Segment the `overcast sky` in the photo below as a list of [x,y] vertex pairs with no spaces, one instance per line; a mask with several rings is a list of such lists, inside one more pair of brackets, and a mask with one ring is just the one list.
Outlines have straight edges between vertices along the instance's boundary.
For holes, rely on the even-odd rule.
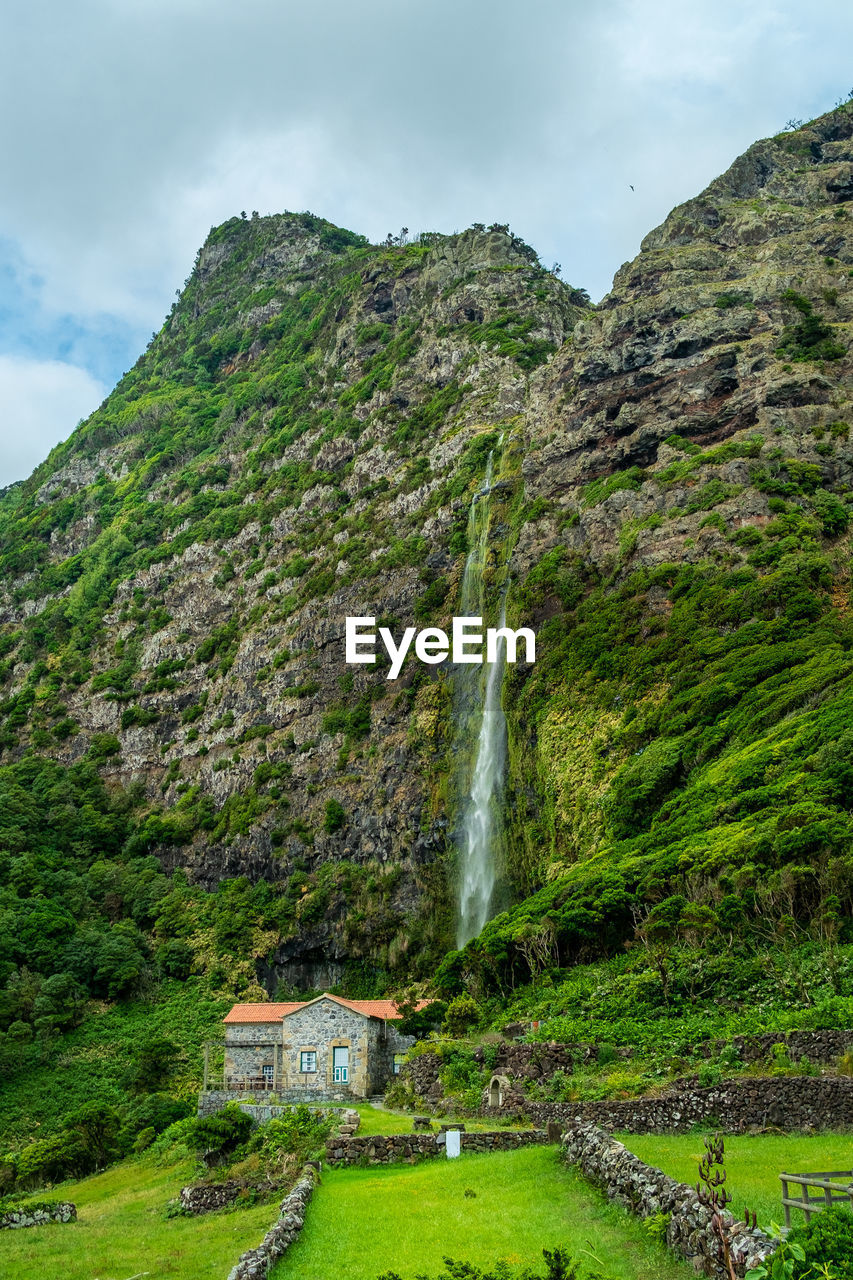
[[23,477],[98,404],[162,321],[210,227],[241,211],[309,210],[376,239],[403,226],[452,232],[475,222],[505,222],[596,300],[607,291],[614,272],[674,204],[696,194],[754,140],[830,108],[853,87],[853,7],[844,0],[598,0],[240,0],[34,0],[4,9],[0,37],[0,486]]

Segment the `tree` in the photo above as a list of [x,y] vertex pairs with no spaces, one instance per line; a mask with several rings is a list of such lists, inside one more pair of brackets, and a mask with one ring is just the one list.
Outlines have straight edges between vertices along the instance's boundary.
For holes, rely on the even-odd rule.
[[141,1047],[133,1063],[125,1074],[123,1082],[127,1088],[136,1093],[155,1093],[161,1091],[175,1073],[181,1060],[181,1051],[174,1042],[163,1036],[149,1038]]

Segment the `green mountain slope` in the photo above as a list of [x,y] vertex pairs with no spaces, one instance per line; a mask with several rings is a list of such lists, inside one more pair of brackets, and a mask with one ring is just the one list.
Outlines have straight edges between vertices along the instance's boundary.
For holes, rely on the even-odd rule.
[[[796,132],[757,144],[722,177],[653,232],[598,308],[540,266],[532,249],[500,226],[377,246],[308,214],[232,221],[212,231],[165,326],[105,403],[28,481],[0,498],[3,765],[9,789],[29,790],[50,817],[42,840],[37,810],[10,826],[2,905],[11,938],[36,897],[58,912],[62,894],[76,894],[50,956],[7,943],[2,978],[20,986],[22,965],[46,978],[67,973],[82,993],[109,998],[134,990],[152,973],[204,973],[230,993],[288,984],[372,989],[430,975],[452,941],[456,756],[467,748],[454,721],[450,672],[409,660],[395,682],[384,667],[345,667],[343,618],[370,614],[389,627],[447,625],[458,604],[469,508],[492,454],[494,473],[485,579],[491,619],[507,574],[509,620],[537,628],[537,663],[514,667],[503,688],[510,733],[502,915],[443,969],[443,984],[524,982],[536,968],[617,950],[636,935],[699,940],[746,930],[782,938],[802,929],[843,935],[850,906],[851,795],[849,537],[853,450],[850,440],[853,111],[845,106]],[[52,826],[55,789],[100,818],[79,835]],[[98,973],[97,956],[108,947],[129,954],[127,985]],[[10,996],[9,1019],[33,1026],[34,1013]]]

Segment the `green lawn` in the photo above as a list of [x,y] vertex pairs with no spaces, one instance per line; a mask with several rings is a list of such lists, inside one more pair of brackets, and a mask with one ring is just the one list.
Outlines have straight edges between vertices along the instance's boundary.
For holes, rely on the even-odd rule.
[[0,1233],[0,1275],[20,1280],[122,1280],[143,1273],[151,1280],[167,1277],[189,1280],[223,1280],[242,1252],[257,1245],[277,1216],[277,1197],[270,1202],[237,1212],[220,1212],[196,1218],[164,1218],[165,1205],[191,1177],[193,1166],[187,1163],[159,1169],[151,1159],[125,1162],[81,1182],[64,1184],[48,1193],[36,1193],[33,1198],[66,1199],[76,1203],[79,1221]]
[[[779,1178],[780,1172],[805,1173],[819,1171],[853,1169],[853,1134],[826,1133],[810,1135],[738,1135],[725,1137],[725,1161],[728,1174],[726,1185],[733,1195],[732,1210],[740,1215],[746,1207],[756,1210],[760,1226],[767,1228],[773,1223],[782,1224],[784,1219]],[[646,1162],[655,1165],[674,1178],[692,1184],[697,1181],[697,1164],[704,1151],[703,1135],[616,1135],[629,1149]],[[803,1215],[793,1212],[791,1224],[803,1223]]]
[[[353,1106],[360,1114],[360,1124],[356,1136],[386,1135],[413,1132],[413,1114],[390,1111],[374,1107],[368,1103],[360,1103]],[[493,1131],[499,1127],[503,1129],[506,1125],[497,1126],[493,1120],[478,1120],[466,1119],[462,1122],[468,1131]],[[448,1117],[442,1117],[440,1121],[434,1119],[436,1133],[439,1123],[452,1123]],[[531,1128],[529,1123],[527,1126],[511,1126]]]
[[443,1256],[450,1255],[481,1265],[501,1259],[528,1265],[542,1261],[541,1248],[565,1245],[582,1261],[621,1280],[686,1280],[694,1274],[649,1237],[642,1225],[616,1206],[610,1205],[576,1173],[561,1163],[554,1147],[528,1147],[515,1152],[463,1156],[453,1161],[325,1171],[309,1210],[303,1235],[271,1274],[273,1280],[327,1280],[331,1277],[371,1280],[391,1268],[408,1280],[418,1272],[438,1270]]

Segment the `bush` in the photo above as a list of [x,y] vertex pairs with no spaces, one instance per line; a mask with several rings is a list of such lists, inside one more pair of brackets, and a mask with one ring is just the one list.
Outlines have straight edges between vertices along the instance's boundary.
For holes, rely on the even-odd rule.
[[346,811],[337,799],[331,799],[327,801],[325,808],[324,828],[327,833],[333,833],[341,829],[346,824]]
[[67,1132],[63,1132],[30,1144],[18,1154],[14,1161],[17,1185],[28,1188],[59,1181],[72,1174],[86,1171],[80,1136]]
[[151,1125],[138,1133],[131,1148],[136,1155],[146,1150],[154,1140],[156,1133],[155,1129]]
[[[517,1280],[591,1280],[609,1280],[608,1276],[597,1270],[592,1273],[581,1269],[580,1265],[563,1248],[556,1248],[553,1252],[546,1249],[542,1250],[545,1261],[545,1272],[526,1268],[518,1273],[510,1272],[505,1261],[500,1261],[485,1270],[464,1261],[447,1257],[443,1259],[443,1270],[431,1277],[424,1274],[419,1280],[506,1280],[512,1274],[517,1274]],[[389,1271],[379,1276],[377,1280],[400,1280],[398,1273]]]
[[807,1225],[794,1228],[787,1237],[788,1243],[801,1245],[805,1253],[805,1261],[794,1263],[793,1280],[802,1280],[814,1276],[817,1265],[822,1263],[831,1264],[840,1277],[853,1275],[853,1213],[844,1207],[834,1207],[813,1216]]
[[124,1075],[124,1083],[129,1090],[136,1093],[159,1092],[176,1071],[180,1054],[179,1047],[166,1037],[153,1037],[142,1044],[135,1061]]
[[456,1037],[464,1035],[469,1028],[478,1022],[480,1015],[480,1011],[474,1000],[468,994],[461,994],[451,1001],[447,1008],[442,1028],[450,1035]]
[[225,1155],[230,1153],[247,1140],[253,1127],[253,1120],[235,1103],[228,1103],[216,1113],[196,1119],[186,1135],[186,1144],[194,1150],[207,1155]]
[[259,1153],[261,1166],[274,1173],[281,1167],[306,1161],[321,1148],[332,1131],[333,1121],[326,1113],[313,1110],[304,1104],[298,1104],[290,1111],[260,1127],[253,1135],[248,1145],[249,1153]]
[[176,1098],[164,1093],[150,1093],[125,1110],[121,1139],[126,1146],[132,1136],[136,1136],[143,1132],[151,1131],[151,1140],[177,1122],[189,1116],[194,1109],[190,1102]]
[[778,358],[787,358],[794,361],[821,360],[835,360],[845,355],[845,347],[834,338],[831,326],[815,311],[812,303],[791,289],[787,289],[781,297],[798,312],[801,318],[793,325],[786,327],[776,353]]

